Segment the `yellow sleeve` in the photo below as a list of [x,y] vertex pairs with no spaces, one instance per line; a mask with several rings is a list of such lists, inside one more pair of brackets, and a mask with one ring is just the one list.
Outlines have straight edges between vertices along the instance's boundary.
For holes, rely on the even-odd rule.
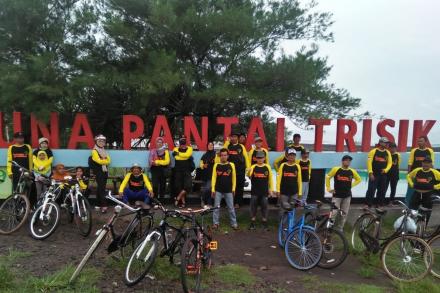
[[440,172],[435,169],[432,169],[435,177],[436,181],[439,182],[438,184],[434,185],[434,189],[438,189],[436,190],[440,189]]
[[155,160],[155,164],[158,166],[168,166],[170,163],[170,156],[169,151],[165,151],[165,158],[162,160]]
[[429,151],[431,155],[431,158],[434,165],[435,163],[435,154],[432,148],[429,148]]
[[29,166],[29,170],[32,171],[33,162],[32,155],[33,157],[32,147],[29,145],[27,145],[28,151],[28,158]]
[[280,166],[280,163],[283,159],[285,155],[283,153],[282,155],[275,159],[274,164],[274,168],[277,172]]
[[40,167],[38,165],[37,158],[34,154],[32,157],[32,160],[34,167]]
[[269,191],[273,191],[274,190],[273,187],[273,181],[272,170],[269,164],[266,164],[267,169],[268,167],[269,175]]
[[386,150],[387,156],[388,157],[387,160],[387,165],[385,169],[384,170],[385,174],[386,173],[391,169],[392,165],[392,157],[390,151]]
[[248,171],[247,175],[248,177],[252,177],[253,172],[256,165],[252,165]]
[[213,169],[211,181],[211,192],[215,192],[216,181],[217,177],[217,173],[216,169],[218,165],[218,163],[215,163],[213,167]]
[[407,174],[407,180],[410,187],[413,188],[414,186],[413,178],[414,178],[416,174],[421,168],[417,168],[411,171],[411,172]]
[[401,154],[399,153],[397,153],[398,157],[397,168],[400,169],[401,159]]
[[352,188],[359,184],[361,182],[361,178],[357,171],[353,169],[350,170],[353,172],[353,177],[355,181],[352,184]]
[[263,150],[265,153],[266,159],[265,157],[266,161],[266,165],[267,164],[270,166],[269,158],[270,160],[269,155],[269,153],[267,149],[263,149]]
[[109,165],[110,163],[110,157],[111,156],[107,155],[106,159],[101,159],[99,155],[97,150],[92,150],[92,160],[95,162],[100,165]]
[[127,185],[130,177],[131,176],[131,172],[130,172],[126,174],[123,181],[122,182],[119,189],[119,193],[123,193],[123,192]]
[[250,160],[248,156],[248,154],[246,149],[242,144],[241,146],[243,151],[243,155],[245,160],[247,170],[249,167],[250,169]]
[[191,146],[188,146],[187,151],[185,152],[179,152],[178,147],[176,147],[175,146],[174,151],[179,153],[177,154],[179,155],[175,156],[176,161],[177,160],[186,160],[190,158],[192,156],[193,150]]
[[87,189],[87,184],[85,184],[83,180],[78,180],[79,185],[81,190],[83,190]]
[[411,149],[408,160],[408,166],[412,166],[414,161],[415,148],[414,148],[412,149]]
[[12,175],[12,162],[11,164],[12,158],[12,145],[8,147],[7,156],[7,172],[8,176],[11,175]]
[[143,174],[143,179],[146,186],[146,187],[150,193],[153,191],[152,185],[149,179],[146,174]]
[[280,188],[282,177],[284,165],[284,162],[279,168],[277,172],[277,180],[276,184],[277,182],[276,191],[279,192],[280,192]]
[[372,149],[368,154],[367,165],[367,169],[369,174],[373,172],[372,169],[372,164],[376,150],[376,148]]
[[200,160],[199,164],[199,168],[203,170],[204,168],[204,164],[203,160]]
[[302,196],[302,177],[301,168],[299,164],[295,164],[297,165],[298,173],[297,179],[298,181],[298,196]]
[[252,165],[252,156],[255,150],[253,147],[249,152],[248,154],[249,164]]
[[232,191],[235,192],[236,188],[236,172],[235,165],[234,163],[230,163],[232,168]]
[[312,167],[312,163],[311,160],[309,160],[310,164],[309,162],[309,182],[311,178]]
[[326,190],[329,191],[331,190],[330,180],[334,177],[336,173],[339,169],[339,167],[333,167],[331,170],[326,176],[325,180]]
[[220,163],[220,158],[219,154],[216,154],[215,158],[214,163]]
[[230,143],[229,139],[228,139],[224,142],[223,147],[224,148],[228,148],[228,147]]

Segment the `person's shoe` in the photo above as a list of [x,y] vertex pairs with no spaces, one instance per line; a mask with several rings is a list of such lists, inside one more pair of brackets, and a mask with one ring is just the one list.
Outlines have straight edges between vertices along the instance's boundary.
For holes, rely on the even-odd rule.
[[255,230],[256,228],[255,222],[253,221],[251,221],[251,222],[248,229],[251,230]]
[[268,231],[269,231],[269,229],[267,221],[264,221],[262,222],[263,230]]
[[238,230],[239,228],[237,224],[230,226],[234,229],[232,230]]

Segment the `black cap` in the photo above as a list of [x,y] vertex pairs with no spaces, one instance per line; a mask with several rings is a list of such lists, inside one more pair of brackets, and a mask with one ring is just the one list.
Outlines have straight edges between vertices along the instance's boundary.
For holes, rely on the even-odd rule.
[[428,163],[432,163],[432,160],[430,156],[426,156],[423,160],[423,162]]
[[24,138],[24,136],[23,132],[15,132],[13,136],[13,138]]
[[256,158],[265,158],[265,154],[264,151],[257,151],[256,154]]
[[307,154],[310,152],[306,149],[304,148],[301,150],[301,154]]
[[345,155],[342,157],[342,161],[348,160],[352,161],[354,159],[349,155]]

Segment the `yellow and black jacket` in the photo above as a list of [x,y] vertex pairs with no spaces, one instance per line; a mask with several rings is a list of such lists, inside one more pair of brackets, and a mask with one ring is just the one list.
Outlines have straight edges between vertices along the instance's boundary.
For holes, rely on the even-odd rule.
[[272,171],[270,165],[266,164],[258,165],[260,164],[253,164],[248,172],[248,176],[250,177],[251,181],[251,195],[268,196],[269,192],[273,190],[273,182]]
[[281,164],[278,170],[277,177],[277,190],[281,195],[285,195],[289,196],[294,195],[302,196],[302,176],[301,167],[297,163],[291,164],[285,162]]
[[175,161],[175,164],[174,169],[178,171],[186,171],[190,170],[190,164],[191,164],[190,160],[192,156],[193,152],[193,148],[190,146],[186,146],[188,147],[184,149],[179,147],[175,147],[173,150],[174,157]]
[[211,191],[213,192],[228,193],[235,192],[236,184],[236,172],[234,163],[228,162],[226,163],[215,163],[213,169],[212,176]]
[[392,158],[391,154],[388,149],[381,150],[378,148],[373,148],[368,154],[367,166],[368,174],[372,173],[376,175],[381,174],[383,169],[386,174],[389,171],[392,165]]
[[331,190],[330,182],[331,178],[334,178],[334,188],[333,188],[335,192],[333,196],[339,198],[346,198],[352,196],[351,189],[357,185],[361,182],[361,178],[357,172],[357,171],[351,168],[344,168],[340,166],[331,169],[331,170],[327,175],[325,180],[327,192]]
[[312,168],[311,161],[312,160],[308,159],[305,161],[304,162],[301,158],[298,162],[299,166],[301,167],[302,177],[302,182],[309,182],[311,177]]
[[18,169],[14,166],[12,165],[11,161],[15,161],[17,163],[21,166],[31,171],[32,171],[33,162],[32,159],[32,149],[30,145],[26,144],[20,145],[14,144],[8,147],[7,156],[7,174],[12,176],[13,172],[18,172]]
[[423,168],[416,168],[407,175],[407,180],[410,187],[415,189],[419,191],[426,192],[432,191],[435,189],[440,189],[440,172],[436,170],[431,168],[427,170],[423,170]]
[[228,150],[229,156],[228,161],[229,161],[235,165],[236,170],[244,170],[250,168],[250,161],[248,157],[248,154],[244,145],[238,143],[236,144],[232,144],[227,141],[224,146]]
[[153,191],[150,181],[147,176],[143,173],[138,176],[134,176],[131,172],[128,172],[125,176],[125,177],[120,186],[119,191],[121,193],[123,193],[124,189],[128,187],[130,190],[135,191],[139,191],[146,188],[150,193]]
[[263,148],[262,148],[259,150],[254,149],[256,148],[252,148],[249,152],[248,156],[250,160],[250,165],[252,165],[257,164],[257,160],[256,155],[257,151],[263,151],[265,154],[265,159],[264,163],[267,164],[269,164],[269,154],[267,149]]
[[430,157],[434,163],[435,159],[434,151],[430,148],[426,148],[422,149],[418,148],[413,148],[410,153],[408,160],[408,164],[410,168],[410,170],[413,170],[417,168],[422,167],[422,163],[423,161],[426,157]]

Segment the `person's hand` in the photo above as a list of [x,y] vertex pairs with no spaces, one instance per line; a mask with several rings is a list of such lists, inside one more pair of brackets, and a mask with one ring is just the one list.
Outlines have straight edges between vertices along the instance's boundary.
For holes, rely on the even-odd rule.
[[332,189],[328,191],[329,193],[334,194],[336,192],[334,191],[336,190]]
[[151,165],[154,166],[156,166],[156,161],[152,161]]
[[38,169],[39,171],[40,169],[40,171],[44,169],[43,165],[42,167],[41,165]]
[[375,179],[375,175],[374,177],[373,173],[370,173],[369,175],[369,179],[372,181],[376,180]]
[[269,191],[269,197],[272,198],[274,193],[271,191]]
[[215,198],[215,192],[211,192],[211,197],[214,198]]
[[205,169],[208,168],[208,164],[203,164],[203,166]]
[[177,156],[179,153],[175,151],[174,150],[172,154],[174,155],[172,156]]
[[152,191],[148,192],[150,193],[150,197],[153,198],[154,198],[154,192]]
[[382,169],[381,172],[383,174],[387,173],[386,172],[385,169]]
[[123,197],[123,193],[121,192],[119,192],[117,196],[118,198],[122,198]]
[[12,176],[14,175],[10,174],[8,175],[9,179],[12,179],[14,177]]
[[275,192],[275,194],[278,198],[280,196],[280,192]]
[[235,191],[232,191],[232,195],[235,196]]

